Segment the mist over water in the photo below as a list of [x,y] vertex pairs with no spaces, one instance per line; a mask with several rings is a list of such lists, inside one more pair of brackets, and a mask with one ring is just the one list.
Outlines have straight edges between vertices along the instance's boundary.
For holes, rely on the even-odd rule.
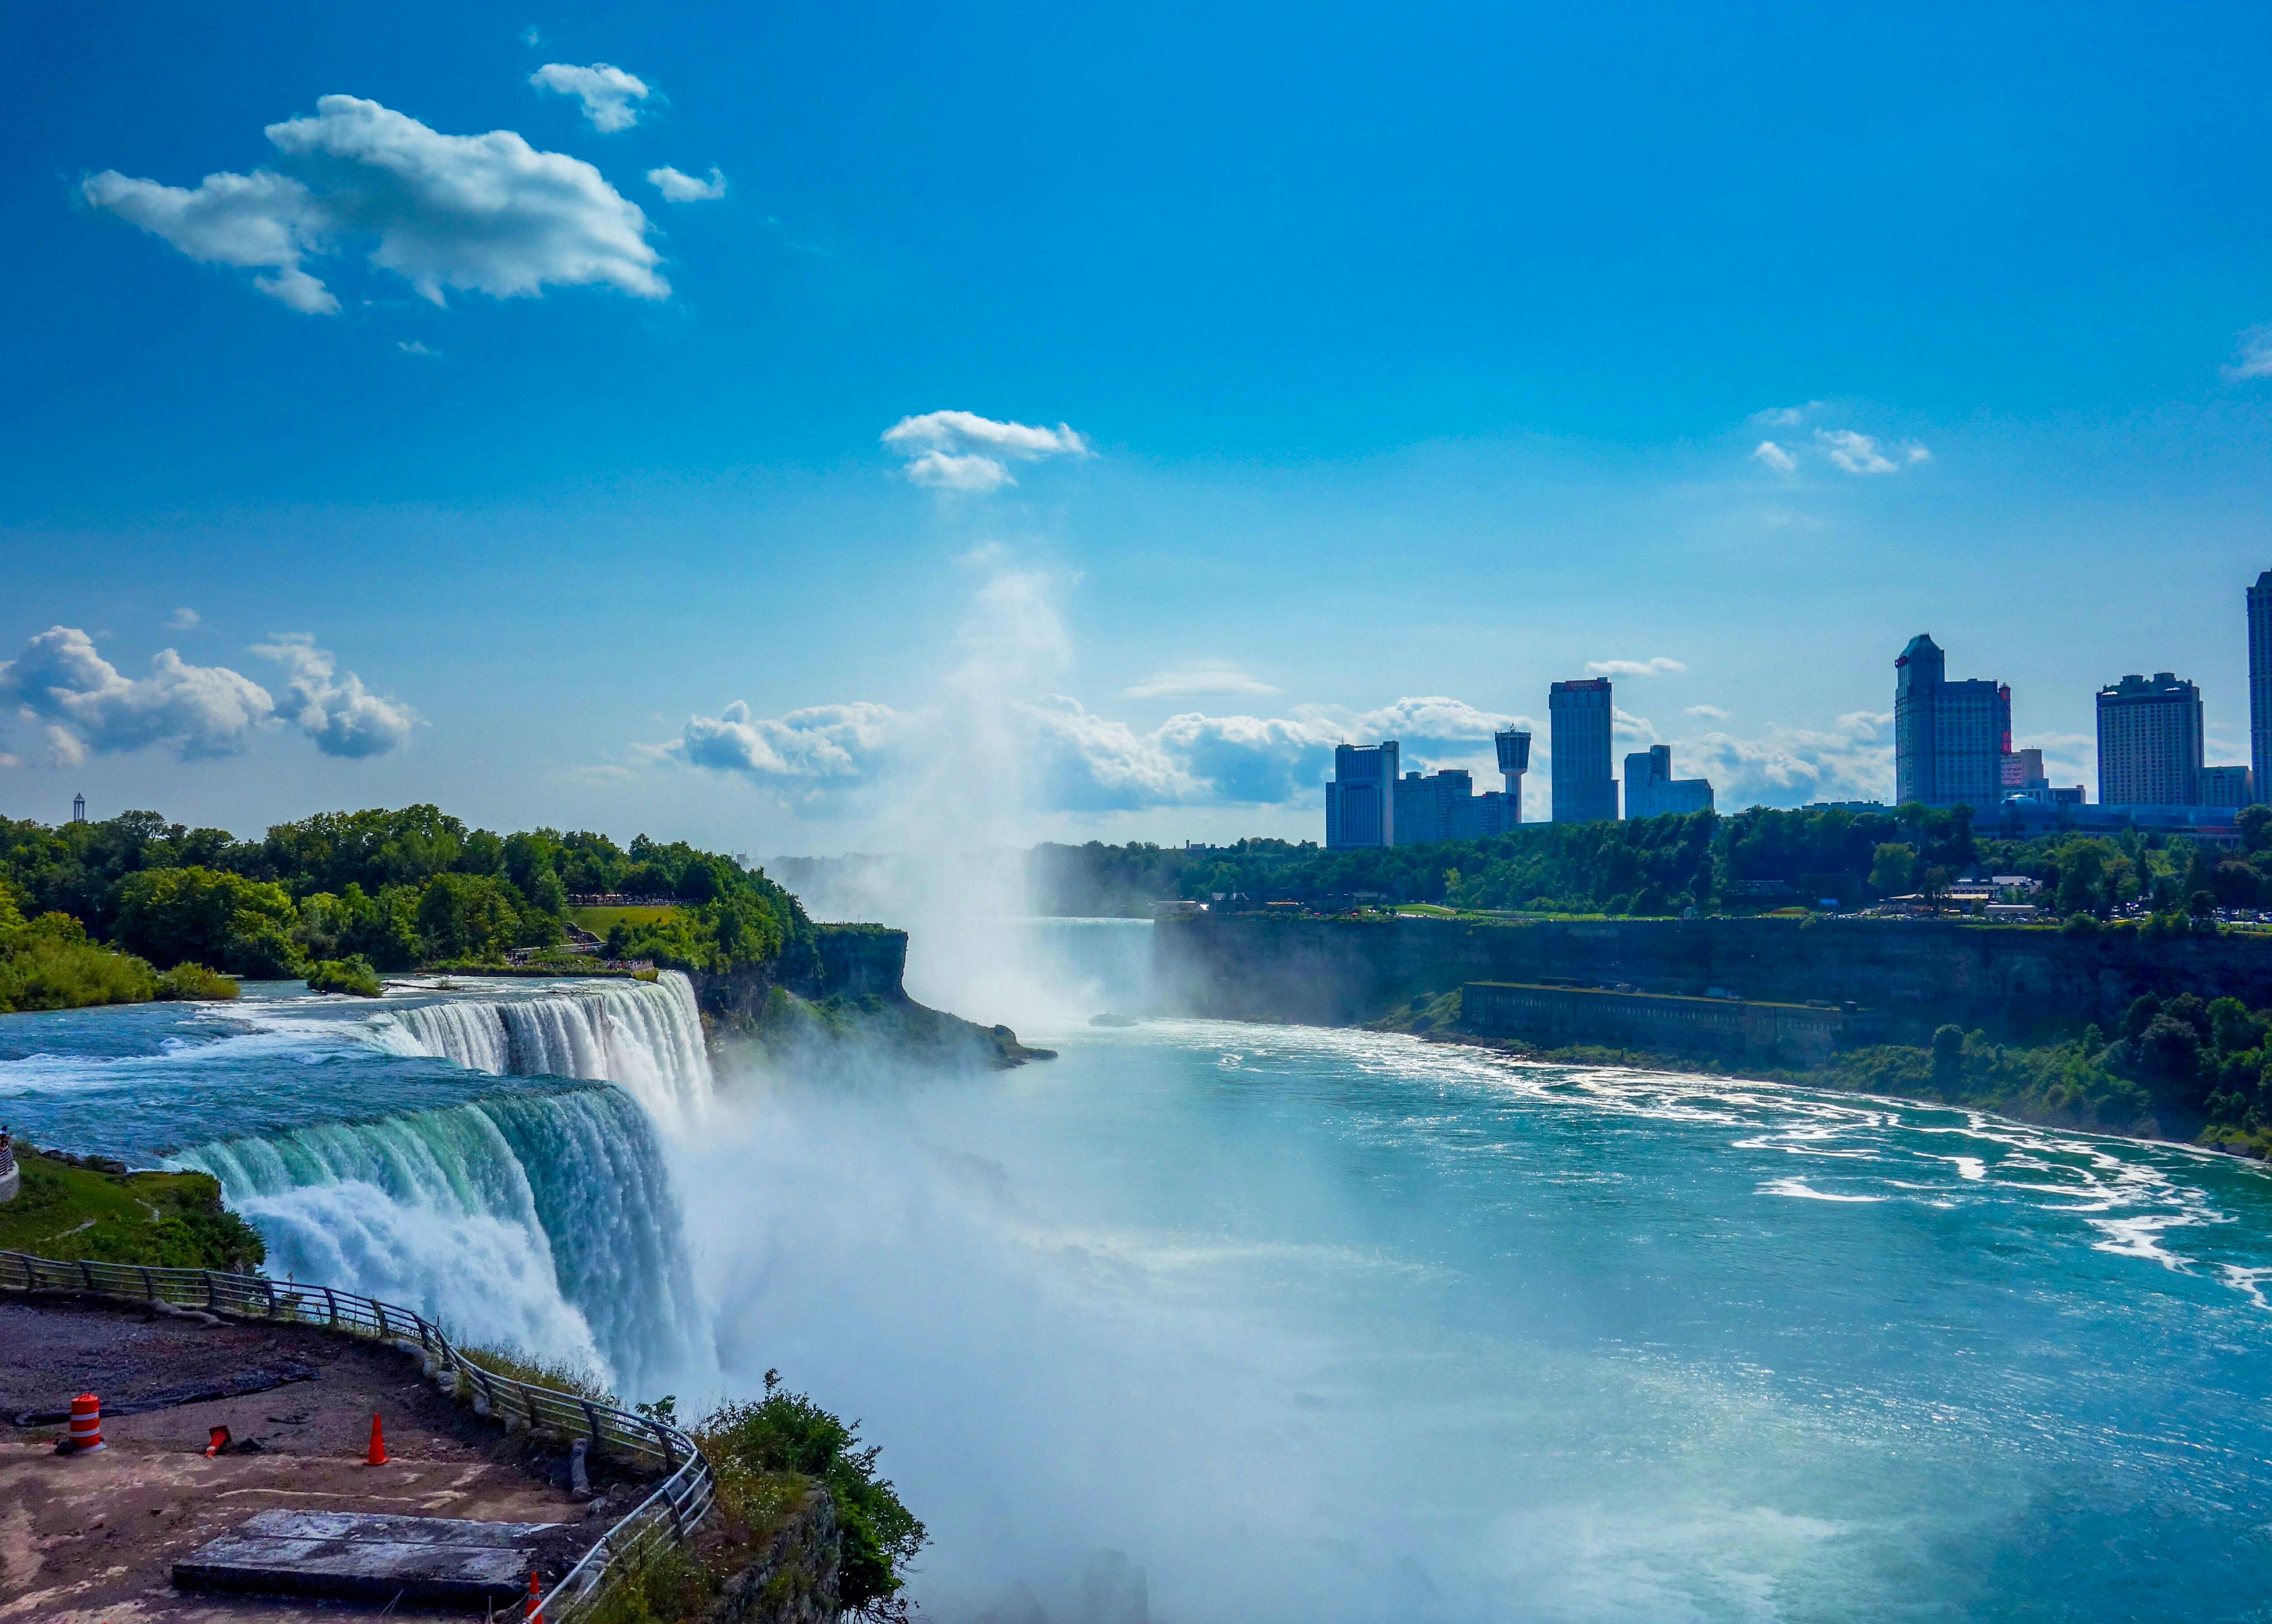
[[[926,1611],[945,1620],[2244,1618],[2272,1568],[2258,1531],[2272,1484],[2263,1279],[2272,1195],[2253,1166],[1938,1111],[1722,1081],[1536,1066],[1390,1036],[1170,1021],[1113,1030],[1027,1018],[1064,1058],[1008,1074],[848,1091],[778,1078],[741,1090],[679,1167],[727,1381],[741,1386],[771,1365],[858,1417],[937,1538],[917,1588]],[[1039,926],[1067,961],[1058,1004],[1132,1002],[1103,972],[1126,924]]]

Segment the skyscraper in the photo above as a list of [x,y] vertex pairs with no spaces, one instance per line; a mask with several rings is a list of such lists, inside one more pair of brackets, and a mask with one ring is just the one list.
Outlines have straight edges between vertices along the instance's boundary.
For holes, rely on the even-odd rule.
[[1706,779],[1674,780],[1671,775],[1670,745],[1660,745],[1626,756],[1624,785],[1625,815],[1627,819],[1708,810],[1714,805],[1712,786]]
[[2200,777],[2204,762],[2202,704],[2197,685],[2162,671],[2149,679],[2133,673],[2097,692],[2096,707],[2099,797],[2102,805],[2189,805],[2201,804]]
[[1394,844],[1394,806],[1400,750],[1398,741],[1387,740],[1377,746],[1337,745],[1334,780],[1326,787],[1326,844],[1329,849],[1346,847],[1384,847]]
[[1511,730],[1493,733],[1498,767],[1504,777],[1506,805],[1506,827],[1513,827],[1521,822],[1522,779],[1528,770],[1532,735],[1527,730]]
[[1464,769],[1448,768],[1426,776],[1416,771],[1405,774],[1394,786],[1394,845],[1414,845],[1440,841],[1476,839],[1503,833],[1508,826],[1508,801],[1499,790],[1475,795],[1471,775]]
[[1896,661],[1895,730],[1896,800],[1939,806],[1969,805],[1984,812],[2001,804],[2003,757],[2010,752],[2010,689],[1991,679],[1947,680],[1944,652],[1924,633],[1911,640]]
[[2272,569],[2261,573],[2255,585],[2246,590],[2248,631],[2249,684],[2253,795],[2259,799],[2272,796]]
[[1550,720],[1551,751],[1551,811],[1554,822],[1615,819],[1618,815],[1618,789],[1611,765],[1613,713],[1611,682],[1604,677],[1555,682],[1550,688]]

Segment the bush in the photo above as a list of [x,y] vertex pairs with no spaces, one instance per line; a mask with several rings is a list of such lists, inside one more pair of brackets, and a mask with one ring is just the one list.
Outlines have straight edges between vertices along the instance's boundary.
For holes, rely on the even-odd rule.
[[26,923],[4,892],[0,894],[0,1011],[38,1011],[146,1001],[153,996],[156,985],[152,968],[142,959],[112,951],[88,940],[78,922],[67,914],[50,912]]
[[321,993],[338,993],[369,998],[381,997],[384,989],[369,961],[357,954],[342,960],[323,960],[310,969],[304,977],[310,991]]
[[228,1000],[237,999],[240,988],[234,979],[196,963],[185,961],[160,974],[156,979],[156,997],[162,1000]]
[[834,1501],[841,1532],[841,1599],[847,1613],[876,1613],[904,1588],[908,1566],[927,1541],[926,1529],[899,1500],[891,1483],[875,1474],[878,1447],[858,1448],[857,1423],[848,1426],[801,1395],[781,1389],[777,1373],[768,1370],[762,1400],[724,1405],[701,1423],[696,1434],[720,1475],[722,1493],[732,1493],[737,1483],[763,1486],[788,1472],[819,1482]]

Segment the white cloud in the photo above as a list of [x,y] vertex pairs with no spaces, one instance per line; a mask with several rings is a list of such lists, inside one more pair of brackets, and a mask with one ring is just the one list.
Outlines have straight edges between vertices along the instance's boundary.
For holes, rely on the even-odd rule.
[[167,625],[175,630],[186,630],[195,628],[200,622],[200,617],[195,610],[186,607],[182,607],[175,610],[168,617]]
[[727,180],[717,167],[712,166],[707,182],[683,173],[669,165],[648,170],[646,178],[661,191],[666,200],[678,203],[722,198],[727,190]]
[[[1464,701],[1441,696],[1402,698],[1389,706],[1355,715],[1347,724],[1355,731],[1337,734],[1338,738],[1397,738],[1401,743],[1437,744],[1478,743],[1488,740],[1496,730],[1531,724],[1526,719],[1483,711]],[[1312,713],[1322,721],[1332,713]]]
[[1685,714],[1703,718],[1723,720],[1728,719],[1732,715],[1729,711],[1710,704],[1700,704],[1685,707]]
[[1282,690],[1252,677],[1235,665],[1222,662],[1197,661],[1160,671],[1122,691],[1126,698],[1185,698],[1275,694]]
[[1876,438],[1850,430],[1817,430],[1813,440],[1833,463],[1846,471],[1861,475],[1882,475],[1895,473],[1902,467],[1931,460],[1926,447],[1911,442],[1886,447],[1900,455],[1899,462],[1886,455]]
[[88,754],[131,751],[159,744],[171,745],[183,760],[224,756],[243,749],[253,730],[273,715],[274,703],[265,690],[232,670],[188,665],[169,647],[153,656],[149,677],[130,680],[101,656],[85,631],[57,625],[31,639],[18,659],[0,667],[0,698],[15,701],[27,717],[44,723],[52,755],[59,764],[75,764]]
[[1055,429],[990,420],[964,410],[942,410],[905,417],[883,433],[881,442],[908,460],[903,471],[910,482],[938,489],[985,491],[1017,483],[1006,465],[1011,461],[1033,461],[1054,455],[1093,456],[1087,438],[1062,423]]
[[284,708],[289,719],[326,754],[356,760],[387,753],[406,745],[418,719],[412,708],[398,700],[371,693],[353,672],[337,677],[334,655],[315,646],[311,633],[271,633],[271,642],[253,647],[252,652],[281,663],[288,672]]
[[1773,440],[1764,440],[1750,453],[1753,457],[1772,469],[1783,474],[1794,473],[1797,466],[1797,459],[1791,453]]
[[1811,400],[1799,405],[1762,409],[1752,415],[1750,421],[1759,425],[1776,427],[1795,427],[1801,423],[1807,415],[1820,408],[1822,403],[1818,400]]
[[1681,776],[1703,775],[1714,782],[1716,805],[1725,812],[1753,805],[1790,806],[1820,800],[1891,800],[1893,769],[1889,713],[1856,712],[1839,717],[1834,729],[1825,730],[1771,727],[1762,737],[1739,738],[1718,730],[1674,745],[1674,768]]
[[1649,745],[1663,742],[1650,720],[1612,706],[1613,733],[1630,742]]
[[405,354],[429,358],[439,358],[439,352],[417,341],[398,341],[398,348]]
[[748,705],[738,700],[727,706],[718,718],[690,717],[680,737],[664,747],[667,752],[697,766],[737,773],[762,781],[857,778],[871,768],[886,745],[894,714],[887,706],[865,702],[816,707],[792,712],[779,720],[752,720]]
[[20,759],[12,753],[0,752],[0,768],[13,768],[22,765]]
[[602,63],[582,66],[557,64],[543,64],[530,76],[530,84],[542,90],[579,97],[586,120],[598,131],[617,132],[636,123],[639,109],[632,104],[645,100],[651,93],[649,86],[624,70]]
[[1618,659],[1586,662],[1585,669],[1590,675],[1602,676],[1642,677],[1685,672],[1687,669],[1684,662],[1666,656],[1656,656],[1645,661]]
[[268,125],[265,133],[293,173],[209,174],[194,191],[104,171],[83,181],[82,195],[201,261],[266,270],[255,287],[305,313],[335,313],[340,301],[303,262],[364,246],[370,264],[400,275],[437,305],[449,288],[504,296],[538,296],[547,286],[606,285],[640,297],[668,297],[645,214],[581,159],[536,150],[512,131],[451,137],[368,100],[331,94],[318,99],[317,115]]
[[2226,376],[2236,379],[2272,377],[2272,324],[2250,328],[2241,335],[2240,349],[2238,358],[2223,369]]

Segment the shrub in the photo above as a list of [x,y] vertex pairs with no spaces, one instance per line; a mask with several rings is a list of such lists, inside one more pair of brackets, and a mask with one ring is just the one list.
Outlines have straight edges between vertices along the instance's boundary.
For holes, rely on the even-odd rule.
[[0,1010],[39,1011],[146,1001],[154,996],[155,978],[149,964],[139,958],[112,951],[88,940],[78,922],[67,914],[50,912],[26,923],[8,898],[0,894]]
[[339,993],[368,998],[379,998],[384,991],[370,962],[358,954],[341,960],[321,961],[308,970],[305,979],[310,991],[321,993]]
[[227,1000],[237,999],[240,988],[234,979],[195,962],[185,961],[160,974],[156,979],[156,998],[165,1000]]
[[878,1447],[858,1448],[857,1422],[848,1426],[802,1395],[782,1390],[776,1372],[766,1373],[766,1396],[754,1403],[729,1403],[710,1415],[696,1432],[720,1477],[722,1493],[730,1493],[737,1483],[765,1486],[783,1473],[795,1473],[826,1487],[835,1505],[841,1532],[841,1599],[847,1613],[874,1614],[887,1606],[904,1586],[908,1566],[927,1541],[927,1531],[875,1470]]

